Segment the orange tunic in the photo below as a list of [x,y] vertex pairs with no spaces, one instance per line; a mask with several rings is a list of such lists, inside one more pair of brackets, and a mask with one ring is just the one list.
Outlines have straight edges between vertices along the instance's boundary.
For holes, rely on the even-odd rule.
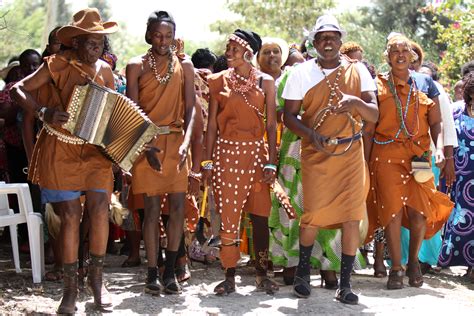
[[[363,152],[362,140],[355,141],[350,149],[345,154],[338,156],[330,156],[316,149],[314,145],[307,140],[303,138],[301,157],[304,213],[301,218],[301,227],[313,227],[336,228],[341,227],[343,222],[364,219],[366,210],[365,202],[368,188],[368,180],[366,176],[366,167]],[[330,91],[324,79],[305,94],[302,102],[302,106],[305,112],[302,116],[302,123],[309,127],[313,127],[315,118],[320,110],[326,107],[329,101]],[[329,115],[318,129],[318,133],[325,136],[334,135],[344,138],[352,136],[352,127],[347,117],[343,114]],[[338,86],[343,93],[361,97],[361,88],[360,77],[355,63],[351,63],[342,71]],[[349,144],[341,144],[330,147],[336,152],[340,152]],[[334,71],[327,78],[333,83],[338,71]],[[351,113],[354,119],[360,122],[362,118],[356,113]],[[357,131],[361,127],[356,127]]]
[[[56,136],[50,135],[43,128],[39,134],[34,150],[29,169],[29,180],[43,188],[55,190],[65,190],[84,191],[98,189],[105,189],[111,192],[113,185],[112,163],[100,151],[98,147],[89,144],[81,145],[70,144],[59,140]],[[64,111],[75,85],[85,85],[87,81],[76,68],[70,64],[74,64],[95,81],[98,85],[105,85],[104,76],[105,72],[112,70],[102,67],[97,75],[93,67],[82,64],[78,64],[76,54],[72,51],[67,51],[62,55],[54,55],[47,58],[45,62],[54,84],[57,88],[57,94],[52,86],[46,86],[40,90],[51,97],[46,104],[41,104]],[[59,127],[54,127],[64,134],[71,135],[67,131]],[[113,81],[108,87],[114,89]],[[45,100],[43,95],[39,100]]]
[[[256,215],[268,217],[271,205],[269,185],[262,182],[263,176],[263,166],[268,162],[267,149],[264,142],[265,125],[262,117],[259,113],[263,114],[265,107],[265,94],[254,86],[245,95],[251,107],[245,101],[244,97],[230,88],[229,77],[229,70],[226,70],[208,77],[209,87],[211,98],[218,100],[217,119],[218,136],[213,156],[214,168],[212,181],[217,210],[221,213],[221,230],[220,234],[223,244],[230,244],[238,238],[241,212],[246,211]],[[220,250],[222,265],[226,268],[235,266],[240,256],[239,247],[229,246]]]
[[[397,134],[400,128],[400,122],[394,97],[390,91],[388,84],[388,74],[380,74],[377,79],[378,96],[380,115],[375,131],[374,140],[369,166],[371,187],[367,201],[369,220],[369,233],[368,240],[372,239],[374,228],[378,226],[386,227],[390,222],[404,207],[409,206],[427,218],[425,239],[429,238],[438,231],[449,216],[453,205],[446,195],[436,190],[433,180],[421,184],[417,182],[411,174],[411,161],[414,156],[420,157],[430,149],[430,142],[428,114],[434,103],[422,92],[415,90],[411,95],[406,119],[408,130],[415,136],[409,137],[402,131]],[[410,85],[404,81],[393,78],[404,112],[410,89]],[[404,212],[402,222],[403,226],[409,229],[409,224],[406,212]],[[415,106],[418,98],[418,114],[416,117]]]
[[[186,164],[180,172],[177,169],[180,157],[178,153],[180,146],[184,139],[184,133],[183,129],[184,125],[185,110],[184,91],[184,73],[180,62],[175,55],[174,58],[175,68],[170,80],[167,84],[160,84],[151,70],[139,78],[139,97],[138,104],[153,122],[158,126],[169,126],[172,131],[170,134],[160,135],[153,141],[153,145],[159,148],[161,151],[158,155],[162,165],[162,173],[158,172],[151,168],[144,155],[138,158],[132,169],[132,183],[135,194],[144,193],[150,196],[162,195],[166,193],[175,193],[186,192],[188,183],[187,179],[188,173],[188,167]],[[168,68],[168,63],[157,64],[157,73],[165,73]]]

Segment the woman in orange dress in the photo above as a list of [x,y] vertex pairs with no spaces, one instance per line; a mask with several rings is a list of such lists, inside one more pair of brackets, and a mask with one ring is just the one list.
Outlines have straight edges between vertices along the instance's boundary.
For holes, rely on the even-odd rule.
[[[212,184],[216,201],[216,208],[220,212],[222,221],[220,234],[222,245],[220,252],[221,261],[225,271],[225,280],[216,286],[214,291],[219,295],[235,292],[235,269],[240,256],[239,247],[239,224],[242,211],[249,211],[253,225],[256,259],[257,289],[272,293],[278,289],[278,285],[267,277],[268,251],[269,236],[268,219],[271,206],[269,185],[275,181],[276,167],[276,128],[275,91],[273,78],[256,70],[251,64],[252,56],[260,50],[261,40],[257,33],[237,29],[229,38],[225,53],[230,69],[223,71],[208,78],[210,94],[209,114],[206,138],[206,160],[202,162],[205,180],[212,176]],[[268,136],[268,155],[264,138],[265,130]]]
[[[439,106],[417,89],[416,83],[410,75],[409,66],[414,57],[410,42],[406,37],[399,35],[388,40],[385,56],[391,68],[388,73],[379,74],[377,78],[378,97],[380,116],[378,122],[366,130],[375,130],[370,159],[370,189],[367,204],[371,226],[378,225],[385,229],[392,265],[387,284],[387,289],[399,289],[403,287],[403,270],[401,264],[400,233],[402,225],[410,230],[409,256],[406,274],[409,278],[409,286],[420,287],[424,283],[418,261],[418,254],[422,241],[436,233],[447,219],[452,208],[452,204],[447,196],[436,190],[433,179],[429,174],[429,165],[430,133],[436,148],[435,156],[437,166],[444,163],[441,119]],[[428,170],[428,176],[424,178],[419,175]],[[418,165],[426,165],[425,171],[419,169]]]

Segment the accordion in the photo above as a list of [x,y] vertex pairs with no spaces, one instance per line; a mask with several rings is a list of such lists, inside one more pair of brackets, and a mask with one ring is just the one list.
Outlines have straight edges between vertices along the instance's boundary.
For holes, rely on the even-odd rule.
[[132,100],[110,89],[93,83],[82,86],[75,86],[68,105],[69,121],[62,126],[73,135],[82,139],[86,142],[100,147],[105,155],[124,170],[128,172],[132,167],[135,161],[143,150],[145,145],[151,141],[160,132],[160,128],[154,124]]

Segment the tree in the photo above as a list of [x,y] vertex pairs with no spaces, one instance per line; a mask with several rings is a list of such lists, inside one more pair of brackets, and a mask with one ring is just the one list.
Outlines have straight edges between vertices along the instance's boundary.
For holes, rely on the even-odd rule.
[[428,58],[435,62],[439,62],[439,52],[445,48],[442,43],[436,43],[437,34],[437,30],[432,27],[436,20],[443,25],[448,25],[450,21],[446,16],[439,16],[433,11],[424,10],[423,8],[427,5],[428,0],[374,0],[371,6],[368,6],[361,9],[364,17],[360,24],[364,26],[372,25],[378,31],[386,36],[393,31],[402,33],[422,46]]
[[239,0],[233,1],[227,0],[228,9],[240,16],[240,20],[233,21],[221,20],[211,25],[211,30],[216,31],[223,35],[231,34],[235,29],[240,28],[249,29],[257,33],[262,36],[274,36],[282,38],[290,42],[302,42],[304,28],[309,29],[315,24],[317,18],[327,10],[335,7],[335,2],[332,0],[283,0],[279,1],[273,0]]
[[452,85],[461,78],[461,68],[463,64],[474,59],[474,11],[472,5],[469,6],[459,1],[449,1],[438,8],[428,7],[425,8],[445,17],[452,21],[447,27],[437,20],[434,26],[438,33],[437,42],[445,44],[446,50],[441,54],[443,56],[439,65],[439,71],[444,82]]
[[13,56],[17,56],[24,50],[30,48],[41,50],[41,43],[42,33],[44,29],[46,15],[45,10],[44,2],[39,0],[17,0],[10,3],[5,3],[0,10],[0,17],[4,16],[0,21],[0,41],[2,44],[0,47],[0,61],[3,65]]
[[346,30],[347,34],[347,38],[344,39],[344,42],[349,41],[353,41],[359,44],[364,50],[364,57],[369,63],[374,64],[377,69],[381,70],[385,62],[381,55],[385,49],[385,42],[386,34],[381,32],[373,25],[364,23],[364,14],[360,11],[356,11],[354,12],[345,12],[339,15],[338,18],[342,28]]
[[111,15],[111,8],[110,8],[108,0],[89,0],[88,5],[92,8],[97,8],[99,11],[103,21],[107,21],[110,19]]

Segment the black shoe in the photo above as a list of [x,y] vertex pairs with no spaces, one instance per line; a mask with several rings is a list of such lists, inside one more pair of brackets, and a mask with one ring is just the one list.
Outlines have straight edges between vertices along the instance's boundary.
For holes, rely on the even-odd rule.
[[351,288],[339,288],[336,292],[336,299],[345,304],[356,305],[358,304],[358,296],[352,292]]
[[158,295],[162,292],[164,291],[164,287],[159,278],[157,272],[157,268],[155,267],[153,268],[148,268],[148,273],[147,282],[145,286],[145,292],[154,295]]

